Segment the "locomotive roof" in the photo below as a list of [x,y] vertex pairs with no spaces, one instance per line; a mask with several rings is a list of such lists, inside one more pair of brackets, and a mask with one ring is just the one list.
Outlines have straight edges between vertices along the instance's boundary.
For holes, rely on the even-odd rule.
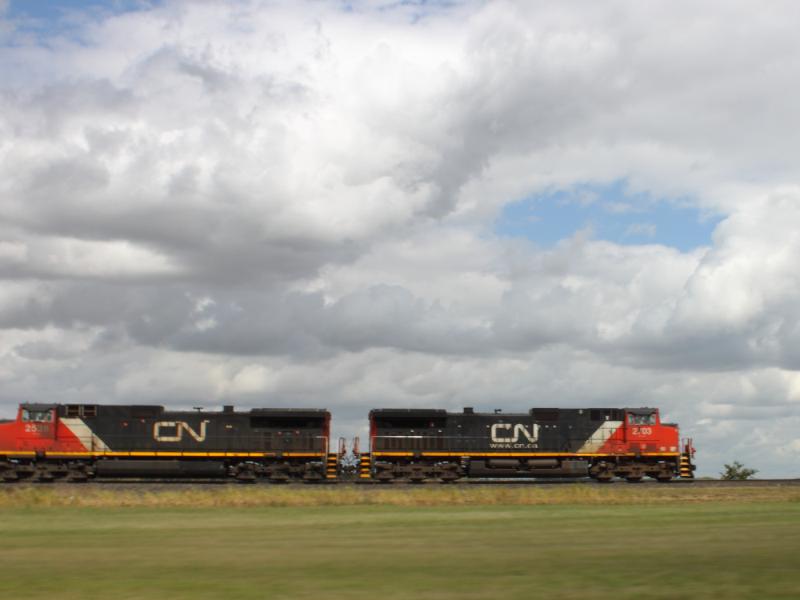
[[395,417],[430,416],[447,416],[447,411],[443,409],[418,409],[414,408],[408,409],[392,409],[374,409],[369,413],[371,414],[388,417]]
[[647,407],[632,408],[626,407],[566,407],[562,408],[546,407],[530,408],[527,412],[479,411],[474,411],[471,409],[466,409],[462,412],[452,411],[448,411],[444,409],[419,409],[413,408],[403,409],[399,408],[381,409],[374,409],[369,413],[376,416],[389,417],[410,417],[417,416],[421,417],[430,416],[438,416],[471,414],[483,416],[508,415],[532,415],[536,412],[547,412],[576,411],[580,410],[587,411],[599,411],[603,412],[618,411],[624,411],[635,414],[649,414],[659,409]]
[[329,410],[325,409],[295,408],[255,408],[250,410],[250,414],[256,416],[260,415],[267,416],[278,416],[282,415],[304,417],[315,417],[327,415]]
[[[328,409],[304,408],[254,408],[247,411],[242,411],[237,414],[249,414],[255,416],[281,416],[306,417],[317,417],[329,414]],[[127,409],[144,416],[154,416],[165,412],[173,414],[178,413],[195,413],[195,411],[183,409],[174,409],[166,408],[162,405],[146,405],[96,404],[92,403],[82,406],[93,406],[105,410],[109,409],[122,410]],[[20,408],[36,411],[60,409],[69,405],[56,403],[21,403]],[[235,408],[226,406],[221,412],[226,413],[233,413]],[[214,414],[221,411],[210,410],[201,412],[205,414]]]

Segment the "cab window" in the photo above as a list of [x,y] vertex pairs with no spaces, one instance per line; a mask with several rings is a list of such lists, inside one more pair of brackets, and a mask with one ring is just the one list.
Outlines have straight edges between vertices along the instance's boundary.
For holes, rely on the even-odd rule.
[[53,410],[42,410],[22,409],[22,420],[26,422],[51,422],[53,417]]
[[629,423],[632,425],[656,425],[656,412],[641,414],[637,414],[629,413]]

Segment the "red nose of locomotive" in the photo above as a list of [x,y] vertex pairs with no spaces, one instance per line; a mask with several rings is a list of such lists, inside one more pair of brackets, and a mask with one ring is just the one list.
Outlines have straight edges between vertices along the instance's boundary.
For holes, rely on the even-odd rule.
[[678,426],[674,424],[661,422],[658,409],[650,408],[626,409],[625,437],[629,452],[669,453],[673,454],[680,451]]

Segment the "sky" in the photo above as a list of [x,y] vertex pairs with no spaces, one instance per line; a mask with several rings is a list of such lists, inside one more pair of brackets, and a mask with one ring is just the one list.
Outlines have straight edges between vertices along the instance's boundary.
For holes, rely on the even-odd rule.
[[18,402],[156,403],[174,407],[326,406],[334,413],[335,435],[366,437],[366,414],[375,406],[522,411],[532,407],[655,406],[697,445],[698,475],[713,475],[736,459],[767,477],[800,476],[800,142],[800,40],[800,6],[795,2],[569,2],[156,1],[0,0],[0,416],[11,417]]

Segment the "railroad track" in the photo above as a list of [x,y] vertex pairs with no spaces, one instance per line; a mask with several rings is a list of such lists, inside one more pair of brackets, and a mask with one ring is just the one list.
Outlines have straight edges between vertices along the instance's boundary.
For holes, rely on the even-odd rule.
[[266,487],[303,489],[329,487],[356,487],[360,489],[384,489],[430,487],[493,487],[506,486],[557,487],[567,485],[576,485],[606,487],[635,490],[643,487],[683,486],[700,487],[775,487],[800,486],[800,477],[790,479],[759,479],[739,481],[731,481],[708,479],[682,480],[678,479],[663,483],[649,480],[637,483],[629,483],[623,480],[616,480],[610,483],[602,483],[592,480],[476,480],[455,482],[447,484],[435,483],[412,483],[402,482],[382,483],[371,481],[351,481],[304,483],[282,483],[260,482],[244,485],[232,480],[213,480],[191,479],[148,481],[129,479],[96,479],[89,483],[74,483],[66,481],[59,481],[47,483],[35,482],[24,482],[0,485],[0,490],[9,490],[21,487],[57,487],[84,488],[101,487],[105,489],[142,489],[150,491],[198,488],[217,488],[232,486],[244,488],[253,487],[262,488]]

